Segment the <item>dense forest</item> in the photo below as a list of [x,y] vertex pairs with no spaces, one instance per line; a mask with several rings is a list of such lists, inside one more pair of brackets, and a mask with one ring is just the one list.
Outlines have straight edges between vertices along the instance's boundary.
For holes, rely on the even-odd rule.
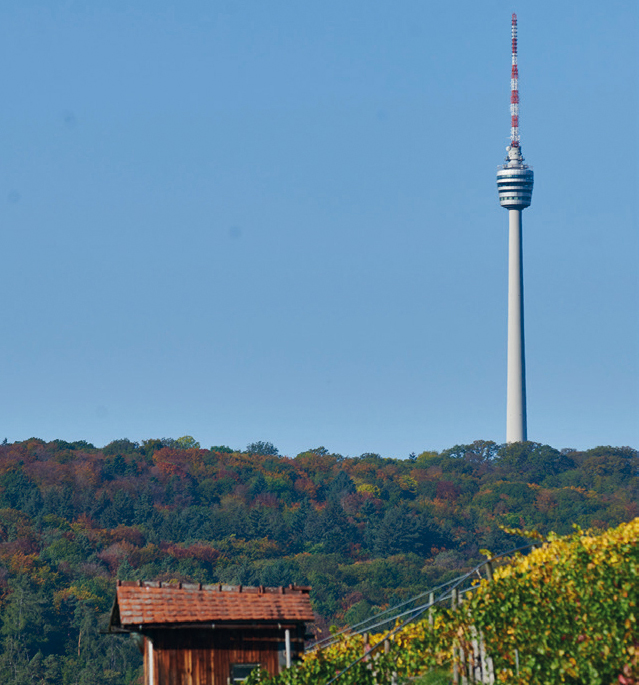
[[86,442],[28,440],[0,446],[0,680],[7,684],[122,685],[137,682],[142,661],[132,640],[100,633],[107,627],[116,578],[275,585],[294,583],[311,585],[318,629],[354,622],[473,566],[482,547],[498,553],[518,543],[501,526],[570,533],[573,525],[602,529],[639,516],[639,453],[630,447],[598,447],[586,451],[560,450],[533,442],[503,445],[482,441],[398,460],[370,453],[348,459],[320,447],[287,458],[269,443],[259,441],[241,452],[222,446],[203,449],[189,435],[178,439],[151,439],[138,444],[123,438],[98,449]]

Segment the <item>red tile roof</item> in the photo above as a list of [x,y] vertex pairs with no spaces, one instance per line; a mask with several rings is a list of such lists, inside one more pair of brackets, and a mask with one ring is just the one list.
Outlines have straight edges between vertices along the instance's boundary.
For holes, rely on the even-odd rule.
[[292,622],[313,622],[313,616],[309,595],[310,588],[295,586],[274,588],[215,585],[175,584],[152,582],[118,581],[116,602],[111,621],[112,627],[125,627],[139,625],[210,623],[245,621]]

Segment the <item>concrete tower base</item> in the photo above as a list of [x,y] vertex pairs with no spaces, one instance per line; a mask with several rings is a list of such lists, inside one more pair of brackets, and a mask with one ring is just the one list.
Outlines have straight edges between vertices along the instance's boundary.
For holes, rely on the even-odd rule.
[[518,209],[509,209],[509,279],[508,302],[508,347],[507,370],[507,424],[506,439],[508,443],[527,441],[525,365],[524,332],[522,224],[522,211]]

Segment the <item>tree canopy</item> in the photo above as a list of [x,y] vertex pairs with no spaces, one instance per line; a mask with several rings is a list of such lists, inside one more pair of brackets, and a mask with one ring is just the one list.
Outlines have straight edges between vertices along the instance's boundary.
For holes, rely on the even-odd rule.
[[533,442],[504,446],[482,440],[440,452],[426,451],[408,459],[387,458],[371,453],[346,458],[320,446],[293,457],[281,456],[270,442],[251,443],[243,453],[224,446],[202,449],[191,435],[176,439],[115,440],[100,449],[84,441],[44,441],[36,438],[0,446],[0,677],[2,682],[51,684],[132,683],[142,662],[133,642],[100,634],[112,603],[115,578],[253,585],[309,584],[319,629],[360,618],[413,595],[474,565],[483,547],[500,553],[514,544],[499,526],[570,533],[572,526],[604,528],[639,516],[639,455],[630,447],[598,447],[584,451],[559,450]]

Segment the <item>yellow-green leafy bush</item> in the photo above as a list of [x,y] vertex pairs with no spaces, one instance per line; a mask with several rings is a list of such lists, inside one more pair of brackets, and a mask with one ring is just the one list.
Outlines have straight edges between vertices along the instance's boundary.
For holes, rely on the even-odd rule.
[[[482,581],[468,600],[455,612],[442,608],[436,609],[432,627],[426,619],[413,623],[391,637],[388,650],[380,649],[338,679],[339,685],[361,685],[390,682],[394,672],[400,680],[423,673],[430,667],[452,663],[454,645],[468,645],[477,630],[483,635],[487,654],[493,659],[496,682],[523,685],[554,685],[558,683],[605,685],[616,683],[632,685],[638,682],[639,635],[637,629],[637,604],[639,597],[639,518],[600,534],[578,530],[570,536],[560,537],[551,534],[543,545],[526,556],[518,555],[495,571],[493,582]],[[254,673],[248,682],[266,685],[322,685],[363,654],[363,636],[346,636],[331,647],[310,653],[296,666],[274,678]],[[369,639],[373,645],[384,639],[384,635],[374,635]]]

